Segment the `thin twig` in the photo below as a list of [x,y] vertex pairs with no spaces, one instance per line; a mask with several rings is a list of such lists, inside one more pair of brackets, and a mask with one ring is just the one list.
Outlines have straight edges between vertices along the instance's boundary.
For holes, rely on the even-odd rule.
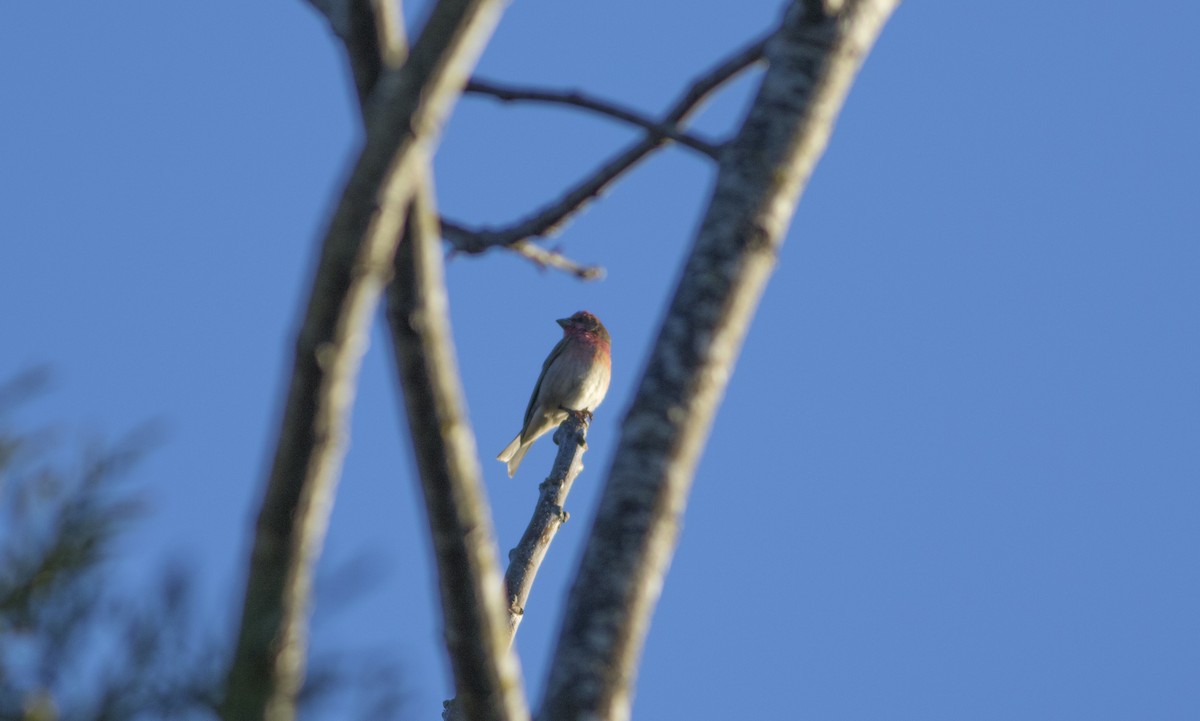
[[898,0],[843,0],[836,11],[817,13],[791,2],[779,30],[767,47],[769,66],[740,130],[723,155],[713,193],[633,401],[623,420],[619,441],[583,557],[569,597],[538,721],[628,720],[641,651],[677,540],[697,462],[759,300],[773,268],[800,194],[825,146],[856,72]]
[[615,103],[594,98],[577,91],[554,91],[500,84],[480,79],[472,79],[463,90],[468,94],[486,95],[506,103],[524,101],[562,105],[584,109],[639,127],[651,135],[674,141],[691,148],[715,160],[720,152],[717,145],[693,136],[672,125],[667,125],[645,117],[635,111],[622,107]]
[[540,268],[552,268],[564,271],[582,280],[600,280],[606,275],[603,267],[595,265],[582,265],[568,258],[558,251],[548,250],[528,241],[519,241],[505,248],[530,260]]
[[[442,220],[442,233],[455,250],[471,254],[484,252],[490,248],[551,235],[564,223],[584,208],[590,200],[598,196],[618,178],[656,149],[670,141],[658,134],[650,135],[616,155],[570,189],[561,197],[522,220],[499,229],[471,228],[447,219]],[[761,59],[767,38],[763,37],[744,47],[695,80],[665,115],[660,124],[669,127],[678,127],[693,114],[710,94]]]

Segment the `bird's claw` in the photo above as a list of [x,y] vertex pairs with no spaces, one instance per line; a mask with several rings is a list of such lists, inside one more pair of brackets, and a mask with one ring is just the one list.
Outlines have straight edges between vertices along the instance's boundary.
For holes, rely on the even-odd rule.
[[583,422],[590,423],[593,418],[593,412],[587,409],[572,409],[560,406],[560,410],[564,411],[569,415]]

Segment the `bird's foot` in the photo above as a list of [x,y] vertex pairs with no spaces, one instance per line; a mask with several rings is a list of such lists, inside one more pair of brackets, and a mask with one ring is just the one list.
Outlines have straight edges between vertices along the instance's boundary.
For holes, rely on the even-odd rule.
[[559,408],[575,418],[587,423],[591,422],[593,418],[593,414],[590,410],[584,409],[576,410],[560,406]]

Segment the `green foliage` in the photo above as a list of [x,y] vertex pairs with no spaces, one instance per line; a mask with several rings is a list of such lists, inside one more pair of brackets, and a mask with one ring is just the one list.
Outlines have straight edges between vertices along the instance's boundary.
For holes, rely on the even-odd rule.
[[125,721],[142,718],[209,718],[219,675],[211,660],[220,656],[195,649],[189,632],[186,576],[179,568],[165,572],[156,592],[115,588],[110,562],[116,538],[138,517],[140,506],[135,495],[121,486],[121,481],[149,444],[145,436],[134,436],[121,443],[84,452],[76,468],[64,467],[51,433],[20,433],[8,421],[16,405],[38,391],[45,381],[45,373],[30,373],[0,387],[0,719]]
[[[135,588],[114,569],[118,542],[144,511],[138,497],[123,481],[153,440],[147,433],[134,433],[118,443],[92,446],[70,464],[50,431],[18,431],[11,420],[15,408],[40,392],[46,381],[45,372],[32,372],[0,385],[0,721],[127,721],[216,719],[229,655],[218,634],[198,626],[186,567],[173,565]],[[354,707],[356,717],[377,721],[399,717],[403,701],[400,667],[390,653],[324,653],[310,660],[310,670],[302,694],[302,716],[348,718],[344,708]],[[363,569],[350,569],[337,578],[330,601],[344,601],[362,591]]]

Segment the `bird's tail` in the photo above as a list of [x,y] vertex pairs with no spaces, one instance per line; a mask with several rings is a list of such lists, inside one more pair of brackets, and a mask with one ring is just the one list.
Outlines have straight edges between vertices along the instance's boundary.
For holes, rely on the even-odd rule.
[[507,463],[507,471],[510,478],[514,475],[524,456],[532,444],[532,442],[522,444],[522,434],[518,433],[511,443],[497,456],[497,460]]

